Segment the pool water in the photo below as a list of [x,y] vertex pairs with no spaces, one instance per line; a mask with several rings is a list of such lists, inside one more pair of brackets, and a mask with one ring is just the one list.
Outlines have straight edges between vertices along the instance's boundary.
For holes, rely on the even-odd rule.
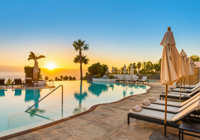
[[87,110],[94,105],[104,103],[113,102],[121,99],[128,96],[143,93],[150,87],[142,85],[131,85],[115,83],[110,83],[79,81],[61,81],[59,82],[55,82],[55,86],[64,85],[63,100],[63,104],[61,104],[61,88],[58,89],[27,112],[24,111],[27,109],[46,95],[54,89],[34,89],[36,90],[28,89],[14,89],[16,90],[9,89],[5,90],[1,89],[0,92],[0,137],[6,135],[24,130],[45,124],[76,114],[80,113]]
[[150,82],[159,82],[156,80],[147,80]]

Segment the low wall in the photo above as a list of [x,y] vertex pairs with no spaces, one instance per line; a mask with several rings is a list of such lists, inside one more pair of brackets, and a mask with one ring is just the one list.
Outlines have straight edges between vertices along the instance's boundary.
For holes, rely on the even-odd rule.
[[160,80],[160,74],[152,75],[139,74],[139,76],[138,74],[140,80],[143,76],[147,76],[147,79],[153,79]]
[[[190,85],[194,85],[198,83],[199,83],[199,72],[200,72],[198,67],[193,69],[195,70],[195,74],[191,76],[186,76],[185,78],[185,84],[187,85],[192,84]],[[182,80],[182,84],[183,82],[184,80]],[[179,83],[179,82],[178,81],[178,83]]]

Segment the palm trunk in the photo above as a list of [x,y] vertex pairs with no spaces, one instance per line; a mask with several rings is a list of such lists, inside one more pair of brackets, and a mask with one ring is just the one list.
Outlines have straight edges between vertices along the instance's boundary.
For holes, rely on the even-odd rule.
[[81,50],[79,50],[79,54],[80,64],[80,80],[82,80],[82,54]]

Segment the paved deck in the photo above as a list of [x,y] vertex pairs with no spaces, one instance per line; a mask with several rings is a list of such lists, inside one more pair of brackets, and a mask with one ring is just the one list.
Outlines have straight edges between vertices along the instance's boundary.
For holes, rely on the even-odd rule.
[[[165,91],[165,87],[158,82],[152,82],[148,84],[146,84],[152,87],[149,93],[133,96],[123,101],[111,104],[103,105],[98,106],[94,111],[58,124],[36,131],[29,133],[10,139],[11,140],[70,140],[75,140],[79,139],[84,140],[139,140],[148,140],[150,136],[154,130],[163,131],[163,126],[134,119],[130,119],[130,126],[127,125],[127,114],[130,109],[134,106],[140,104],[143,100],[147,99],[152,96],[159,98],[160,93]],[[167,132],[173,135],[178,136],[178,129],[168,127]],[[197,140],[192,137],[187,136],[183,139],[188,140]]]

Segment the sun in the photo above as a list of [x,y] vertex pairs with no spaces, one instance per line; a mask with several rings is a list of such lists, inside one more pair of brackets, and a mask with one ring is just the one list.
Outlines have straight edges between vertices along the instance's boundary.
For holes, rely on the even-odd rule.
[[46,69],[47,67],[50,71],[51,70],[56,68],[56,65],[53,63],[51,62],[46,64]]

